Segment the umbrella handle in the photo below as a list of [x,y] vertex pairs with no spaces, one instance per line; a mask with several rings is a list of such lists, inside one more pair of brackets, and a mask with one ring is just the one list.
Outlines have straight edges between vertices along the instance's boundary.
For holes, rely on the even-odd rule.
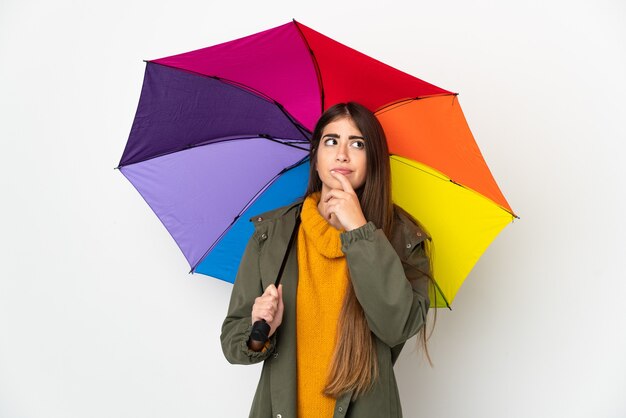
[[253,324],[250,336],[248,341],[248,345],[252,350],[258,351],[265,345],[269,338],[268,335],[270,331],[270,325],[263,319],[257,321]]

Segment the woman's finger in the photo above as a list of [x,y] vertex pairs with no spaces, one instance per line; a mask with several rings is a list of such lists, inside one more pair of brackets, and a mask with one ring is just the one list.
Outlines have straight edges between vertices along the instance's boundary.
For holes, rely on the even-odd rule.
[[330,171],[331,175],[339,181],[342,186],[343,191],[344,191],[350,194],[355,194],[355,192],[350,182],[349,181],[346,176],[341,173],[334,171]]
[[263,296],[271,296],[277,298],[278,296],[278,292],[274,284],[270,284],[265,290]]
[[278,312],[282,312],[284,310],[283,297],[283,289],[282,284],[280,284],[277,290],[278,290],[278,304],[277,309],[278,307]]
[[346,199],[350,198],[350,194],[342,190],[338,189],[330,189],[324,198],[324,202],[327,203],[332,199]]

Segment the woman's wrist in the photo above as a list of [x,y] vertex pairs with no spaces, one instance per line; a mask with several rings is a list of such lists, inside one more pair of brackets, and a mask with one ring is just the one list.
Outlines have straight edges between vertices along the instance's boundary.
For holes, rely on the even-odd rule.
[[367,220],[363,217],[362,218],[357,220],[351,225],[347,228],[346,227],[346,231],[350,231],[355,230],[362,227],[367,224]]

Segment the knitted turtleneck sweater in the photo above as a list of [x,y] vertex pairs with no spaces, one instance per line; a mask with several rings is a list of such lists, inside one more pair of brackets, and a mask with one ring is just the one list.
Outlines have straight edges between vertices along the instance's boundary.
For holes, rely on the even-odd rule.
[[297,293],[296,313],[297,323],[297,401],[299,418],[316,417],[332,417],[336,399],[324,395],[323,391],[326,385],[330,364],[335,347],[338,321],[348,282],[347,265],[345,256],[341,250],[340,231],[336,229],[323,218],[317,208],[321,194],[317,193],[307,197],[303,204],[301,215],[301,227],[298,232],[298,243],[297,250],[299,274]]

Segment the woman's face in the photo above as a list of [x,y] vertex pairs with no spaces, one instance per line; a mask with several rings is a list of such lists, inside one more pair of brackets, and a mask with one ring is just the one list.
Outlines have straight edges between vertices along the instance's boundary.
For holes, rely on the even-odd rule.
[[328,124],[323,130],[316,157],[316,169],[321,180],[323,194],[331,189],[342,189],[341,183],[330,173],[334,171],[344,175],[349,181],[353,189],[359,189],[366,181],[366,143],[361,133],[351,118],[341,117]]

